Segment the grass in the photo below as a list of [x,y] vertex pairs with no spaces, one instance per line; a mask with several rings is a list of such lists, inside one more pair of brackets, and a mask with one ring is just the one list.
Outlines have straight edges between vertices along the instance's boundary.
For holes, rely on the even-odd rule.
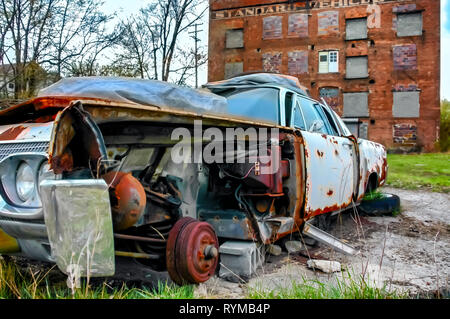
[[347,271],[342,279],[336,278],[336,282],[334,285],[330,283],[328,284],[321,283],[320,281],[303,278],[301,282],[293,282],[291,288],[281,288],[269,291],[258,289],[251,289],[248,294],[248,298],[261,299],[404,299],[409,297],[407,293],[402,293],[395,290],[389,291],[386,286],[379,288],[372,285],[365,279],[360,276],[353,276]]
[[372,192],[366,193],[363,199],[368,201],[381,199],[385,197],[385,195],[381,192],[376,190]]
[[[82,287],[72,292],[66,285],[65,281],[53,282],[49,276],[49,270],[34,270],[30,267],[25,269],[19,266],[13,261],[5,261],[0,256],[0,299],[194,299],[194,286],[175,287],[159,282],[157,289],[141,288],[129,288],[124,284],[119,288],[110,287],[106,282],[95,286],[86,286],[86,281],[82,282]],[[321,283],[320,281],[304,279],[300,282],[293,282],[291,288],[282,288],[269,291],[254,289],[248,289],[246,297],[252,299],[393,299],[408,298],[407,294],[402,294],[395,291],[388,291],[385,287],[381,288],[373,287],[365,280],[360,277],[353,278],[348,271],[342,280],[337,279],[334,285]]]
[[389,169],[387,179],[387,185],[393,187],[416,190],[419,189],[428,189],[437,192],[450,193],[450,153],[428,153],[426,154],[410,154],[406,155],[392,154],[388,154],[388,161]]
[[87,285],[84,280],[81,287],[73,291],[66,287],[66,281],[52,282],[49,278],[49,270],[34,270],[31,268],[23,269],[15,263],[11,261],[5,261],[0,256],[0,299],[190,299],[194,298],[194,286],[189,286],[177,287],[168,285],[160,282],[157,288],[153,289],[147,288],[129,288],[124,284],[119,288],[111,287],[105,282],[99,285],[93,286]]

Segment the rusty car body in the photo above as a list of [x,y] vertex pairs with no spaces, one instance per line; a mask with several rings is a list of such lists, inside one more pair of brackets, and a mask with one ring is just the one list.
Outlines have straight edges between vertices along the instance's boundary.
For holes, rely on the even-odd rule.
[[[387,172],[386,151],[382,145],[352,136],[338,115],[325,104],[314,100],[292,78],[265,74],[255,74],[209,84],[202,90],[182,88],[162,82],[115,78],[82,78],[66,79],[42,91],[38,97],[0,112],[0,253],[18,255],[53,262],[65,273],[77,272],[82,276],[110,276],[114,274],[116,256],[134,258],[145,267],[167,272],[177,284],[204,282],[216,272],[225,242],[254,243],[261,247],[271,244],[290,234],[303,231],[306,222],[320,215],[336,212],[358,204],[367,191],[384,184]],[[194,134],[197,129],[204,133],[209,127],[224,132],[228,129],[267,129],[271,131],[260,143],[270,146],[264,163],[248,146],[247,134],[235,134],[231,144],[243,142],[245,161],[229,163],[225,161],[207,162],[200,160],[175,163],[170,154],[179,139],[172,137],[178,127]],[[190,146],[204,148],[209,143],[230,143],[201,133],[201,139],[191,138]],[[266,172],[260,169],[275,161],[279,163],[279,170]],[[192,159],[189,153],[182,155]]]

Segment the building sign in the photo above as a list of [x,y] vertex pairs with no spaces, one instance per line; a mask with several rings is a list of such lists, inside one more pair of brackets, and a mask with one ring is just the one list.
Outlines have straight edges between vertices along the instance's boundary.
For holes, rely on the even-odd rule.
[[[256,16],[266,15],[270,14],[271,15],[279,13],[297,12],[309,9],[334,8],[348,7],[362,5],[371,5],[396,2],[404,2],[410,0],[318,0],[314,1],[313,0],[299,3],[291,3],[267,5],[234,9],[220,10],[211,12],[211,20],[238,18]],[[377,21],[371,22],[376,25]],[[370,11],[374,10],[372,6]]]

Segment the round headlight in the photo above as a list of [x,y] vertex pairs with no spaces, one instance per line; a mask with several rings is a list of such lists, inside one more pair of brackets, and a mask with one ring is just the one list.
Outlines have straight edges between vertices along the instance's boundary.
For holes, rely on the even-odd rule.
[[32,197],[34,191],[35,181],[34,177],[34,173],[31,167],[26,163],[22,163],[19,167],[16,174],[16,187],[17,193],[20,199],[25,202]]

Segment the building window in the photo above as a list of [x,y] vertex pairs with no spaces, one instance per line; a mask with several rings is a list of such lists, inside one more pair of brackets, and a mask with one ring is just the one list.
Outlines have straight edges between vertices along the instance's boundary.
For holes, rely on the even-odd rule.
[[319,36],[324,35],[328,35],[339,34],[339,12],[337,11],[326,11],[318,13],[318,34]]
[[288,73],[294,75],[306,73],[308,73],[308,51],[291,51],[293,52],[288,52]]
[[352,19],[346,20],[346,40],[353,40],[366,39],[367,37],[367,18],[360,18],[356,19]]
[[282,53],[280,52],[276,52],[274,53],[266,53],[262,54],[262,58],[263,70],[266,72],[280,73],[281,72],[282,58]]
[[415,118],[419,117],[420,107],[420,91],[412,91],[410,92],[393,92],[393,117],[404,118]]
[[282,38],[282,17],[280,16],[271,16],[269,17],[265,17],[263,20],[263,40],[274,39],[278,39]]
[[322,51],[320,52],[319,53],[319,73],[332,73],[339,72],[339,56],[338,51]]
[[343,93],[344,104],[343,117],[357,117],[355,118],[364,117],[369,117],[368,100],[368,92],[357,92],[353,93]]
[[349,79],[365,78],[368,77],[368,57],[366,56],[359,56],[357,57],[347,57],[346,60],[346,78]]
[[393,127],[393,140],[395,144],[401,144],[407,146],[413,146],[417,144],[417,126],[415,125],[404,123],[406,124],[395,124]]
[[368,137],[368,124],[365,122],[361,121],[357,118],[344,118],[343,121],[349,130],[354,136],[358,138],[367,139]]
[[226,48],[228,49],[239,48],[243,48],[244,46],[244,42],[243,29],[235,29],[231,30],[227,30],[226,33]]
[[225,79],[231,78],[232,77],[243,72],[243,62],[235,62],[231,63],[226,63],[225,66]]
[[413,70],[417,69],[417,51],[416,44],[411,44],[407,45],[402,45],[393,47],[394,70]]
[[319,89],[319,96],[325,100],[325,101],[333,110],[339,114],[343,114],[340,108],[339,93],[339,88],[333,87],[323,87]]
[[411,13],[397,13],[397,37],[412,36],[418,36],[422,35],[423,24],[422,17],[422,12],[415,12]]
[[308,37],[308,14],[290,14],[288,20],[288,36],[297,37]]

